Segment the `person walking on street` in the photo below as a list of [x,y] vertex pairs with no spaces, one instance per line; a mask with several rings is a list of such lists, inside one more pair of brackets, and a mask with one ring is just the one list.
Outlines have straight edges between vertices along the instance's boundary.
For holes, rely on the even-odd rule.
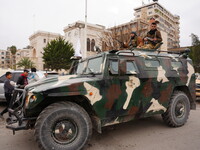
[[27,85],[28,85],[28,78],[27,80],[29,71],[25,69],[23,73],[24,74],[20,74],[22,75],[18,78],[17,85],[18,87],[22,89]]
[[4,82],[4,88],[5,96],[7,104],[6,108],[0,113],[0,118],[3,119],[4,119],[3,115],[8,112],[8,108],[12,97],[12,93],[14,89],[14,85],[11,84],[11,80],[10,80],[12,77],[12,73],[10,72],[6,72],[5,77],[6,75],[6,80]]

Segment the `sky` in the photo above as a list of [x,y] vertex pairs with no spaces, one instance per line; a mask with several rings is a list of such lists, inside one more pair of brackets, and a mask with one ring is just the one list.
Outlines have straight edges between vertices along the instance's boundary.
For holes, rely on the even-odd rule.
[[[63,29],[69,24],[73,23],[79,20],[84,21],[85,13],[85,0],[0,0],[0,48],[5,50],[10,46],[15,45],[19,49],[26,47],[29,43],[29,37],[35,32],[39,30],[57,33],[64,35]],[[129,21],[134,19],[134,8],[140,7],[142,4],[142,0],[88,0],[88,22],[90,23],[103,25],[107,27],[110,27],[125,23]],[[159,0],[159,3],[173,14],[176,14],[180,16],[180,32],[181,30],[180,39],[180,46],[191,46],[191,39],[190,34],[193,33],[200,36],[200,0]],[[143,0],[146,5],[153,0]]]

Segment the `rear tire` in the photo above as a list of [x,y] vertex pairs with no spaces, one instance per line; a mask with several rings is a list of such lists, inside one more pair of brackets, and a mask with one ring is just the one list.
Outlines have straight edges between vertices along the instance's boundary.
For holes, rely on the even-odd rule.
[[58,102],[60,103],[55,103],[51,105],[44,109],[42,113],[39,116],[36,122],[35,129],[35,133],[36,141],[38,142],[40,149],[45,150],[78,150],[84,147],[84,146],[88,141],[91,136],[92,132],[92,125],[90,117],[84,109],[78,105],[74,103],[68,102]]
[[189,115],[190,109],[190,104],[189,99],[185,93],[181,91],[175,91],[172,96],[170,100],[170,102],[166,112],[163,115],[162,113],[162,117],[164,121],[168,126],[173,127],[179,127],[184,125],[187,121]]

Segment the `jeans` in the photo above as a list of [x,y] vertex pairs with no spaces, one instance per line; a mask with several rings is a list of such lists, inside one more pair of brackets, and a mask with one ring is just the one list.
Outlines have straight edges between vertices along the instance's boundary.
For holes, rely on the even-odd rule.
[[6,107],[0,114],[3,116],[3,114],[7,113],[8,112],[8,108],[12,97],[12,94],[10,93],[5,93],[5,96],[7,104]]

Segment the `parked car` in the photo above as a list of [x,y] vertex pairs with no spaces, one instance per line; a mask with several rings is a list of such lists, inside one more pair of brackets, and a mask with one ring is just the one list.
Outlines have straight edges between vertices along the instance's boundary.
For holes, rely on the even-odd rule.
[[[191,109],[196,109],[195,97],[195,77],[193,64],[187,53],[172,54],[165,51],[162,52],[146,50],[124,50],[120,51],[115,50],[106,52],[81,60],[77,63],[77,67],[71,67],[78,69],[73,70],[74,74],[66,76],[48,78],[39,81],[34,84],[26,86],[23,90],[19,89],[15,89],[13,99],[14,100],[9,111],[13,117],[18,118],[10,122],[6,127],[14,131],[20,130],[35,129],[35,138],[42,150],[48,150],[52,149],[59,150],[81,150],[91,136],[93,127],[100,133],[102,132],[102,127],[121,123],[140,118],[154,115],[161,114],[164,121],[168,126],[175,127],[183,126],[187,121]],[[16,101],[20,103],[19,107],[12,109]],[[17,97],[21,94],[21,98]]]
[[196,100],[200,100],[200,75],[198,75],[196,79]]

